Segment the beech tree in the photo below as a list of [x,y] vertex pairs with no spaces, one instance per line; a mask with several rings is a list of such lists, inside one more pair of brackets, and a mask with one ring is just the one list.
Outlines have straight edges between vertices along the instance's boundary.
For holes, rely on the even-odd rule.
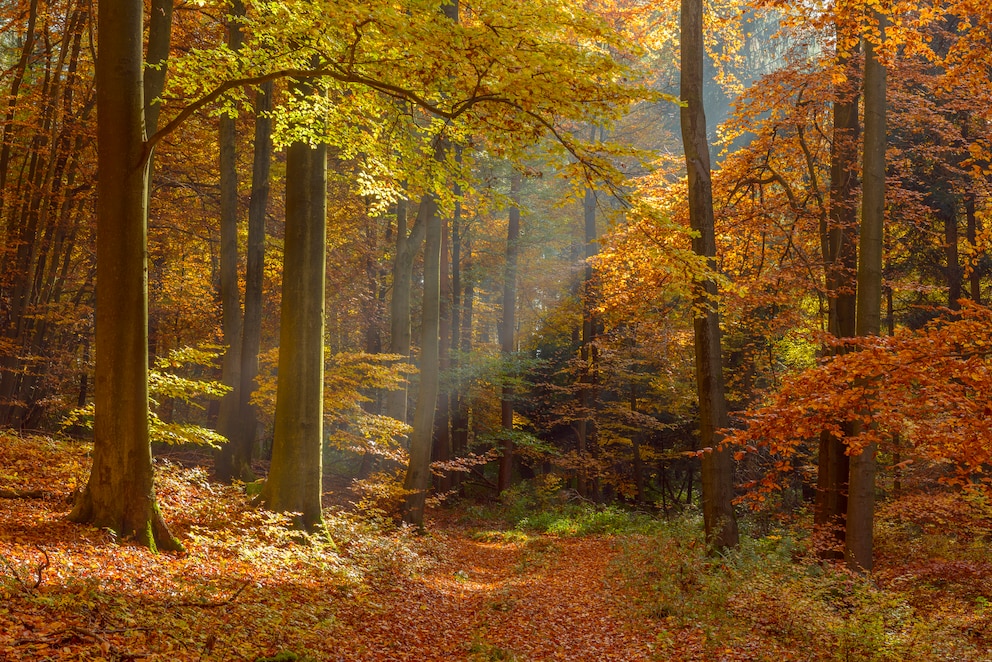
[[181,547],[165,524],[155,500],[148,422],[147,264],[146,259],[147,208],[146,203],[147,150],[144,135],[143,63],[141,46],[143,2],[133,0],[99,3],[97,29],[100,36],[100,55],[96,63],[98,155],[100,174],[97,191],[97,275],[99,291],[96,308],[96,351],[98,358],[96,373],[93,466],[89,478],[70,515],[71,520],[106,528],[154,549],[173,550]]
[[[882,274],[886,163],[886,68],[879,58],[880,43],[868,37],[865,41],[864,108],[865,122],[863,158],[862,210],[859,243],[857,282],[857,311],[856,332],[859,337],[879,335],[881,327]],[[871,572],[873,565],[873,539],[877,445],[871,442],[851,457],[845,558],[851,569]],[[884,29],[880,24],[880,34],[884,36]],[[884,19],[877,14],[878,20],[884,24]]]
[[[725,396],[716,283],[711,277],[698,284],[695,297],[694,338],[702,463],[702,480],[704,521],[707,541],[716,548],[734,547],[738,541],[737,525],[732,503],[733,493],[733,464],[730,450],[720,447],[722,430],[729,425]],[[689,191],[688,204],[691,228],[698,234],[692,240],[694,253],[705,258],[713,270],[716,252],[710,162],[703,97],[703,6],[701,0],[681,0],[681,95],[684,105],[681,110],[681,122]]]
[[[263,503],[272,511],[300,513],[296,517],[297,526],[310,531],[319,529],[323,522],[321,501],[322,487],[324,339],[326,244],[327,149],[323,144],[313,146],[299,138],[287,148],[286,209],[282,305],[281,309],[279,374],[271,468],[261,495]],[[296,81],[294,92],[303,97],[315,94],[314,86]]]

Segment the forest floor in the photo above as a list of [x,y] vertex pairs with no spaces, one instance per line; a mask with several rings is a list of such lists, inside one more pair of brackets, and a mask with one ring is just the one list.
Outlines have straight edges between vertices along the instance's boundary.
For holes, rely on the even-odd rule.
[[[0,660],[255,660],[378,661],[701,660],[992,660],[992,569],[987,542],[956,539],[928,557],[904,540],[880,544],[881,570],[869,581],[798,560],[800,552],[787,535],[771,534],[746,542],[735,556],[706,557],[694,519],[665,523],[652,516],[557,501],[555,493],[521,490],[510,503],[434,509],[424,535],[397,525],[387,518],[328,509],[330,539],[304,539],[284,527],[284,518],[252,508],[242,488],[213,483],[204,469],[159,461],[156,485],[163,512],[186,551],[155,555],[105,531],[66,522],[72,493],[86,477],[88,445],[39,437],[0,436]],[[992,528],[992,522],[954,520],[961,512],[931,498],[926,506],[943,526]],[[916,524],[913,541],[927,533]]]

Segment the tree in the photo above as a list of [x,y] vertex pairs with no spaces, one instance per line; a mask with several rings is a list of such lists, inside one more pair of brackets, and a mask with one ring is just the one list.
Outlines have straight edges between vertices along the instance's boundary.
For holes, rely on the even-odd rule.
[[[882,42],[874,43],[870,38],[865,40],[864,109],[865,121],[863,155],[862,209],[857,280],[857,310],[856,333],[860,337],[880,334],[881,324],[882,277],[886,163],[886,70],[877,53]],[[855,570],[870,572],[873,566],[873,536],[877,445],[869,444],[851,457],[845,556],[848,566]]]
[[[832,110],[833,136],[831,147],[829,217],[821,229],[821,250],[824,260],[827,303],[828,331],[835,337],[844,338],[856,336],[855,324],[857,251],[856,243],[857,213],[854,185],[859,127],[858,113],[859,87],[851,57],[840,53],[835,66],[844,74],[845,82],[836,86]],[[830,558],[839,557],[845,540],[849,463],[843,436],[823,431],[820,436],[814,524],[822,536],[822,554]],[[846,21],[841,17],[837,22],[836,32],[841,51],[847,48],[845,41],[852,38]]]
[[[511,357],[515,349],[514,342],[516,325],[515,312],[517,301],[517,266],[519,251],[520,224],[519,191],[521,179],[520,173],[515,171],[511,174],[510,185],[510,196],[512,204],[509,213],[507,232],[502,300],[502,318],[499,325],[499,339],[502,356],[507,360]],[[514,390],[510,384],[503,384],[501,396],[501,423],[504,437],[502,441],[497,486],[497,492],[501,493],[510,486],[514,456],[513,427],[514,410],[513,405]]]
[[98,4],[98,33],[100,37],[100,56],[96,64],[98,161],[101,175],[97,188],[98,277],[95,406],[93,466],[91,474],[70,515],[70,520],[108,528],[154,549],[175,550],[180,546],[165,524],[155,500],[148,428],[147,264],[145,259],[147,223],[146,189],[147,157],[143,133],[142,36],[143,3],[135,0]]
[[423,525],[425,501],[431,478],[430,463],[434,429],[435,412],[439,388],[439,341],[441,224],[437,203],[433,194],[426,194],[419,203],[425,215],[424,286],[422,309],[420,370],[420,379],[409,450],[409,463],[404,482],[404,489],[408,492],[403,509],[403,521],[419,526]]
[[[730,450],[720,447],[721,439],[720,431],[729,425],[725,397],[716,284],[711,276],[697,284],[695,299],[694,338],[702,459],[702,479],[704,522],[707,542],[717,548],[734,547],[738,541],[737,525],[732,503],[733,493],[733,468]],[[709,149],[703,100],[703,53],[702,0],[681,0],[681,97],[684,104],[680,112],[689,189],[689,207],[690,225],[697,234],[692,241],[694,252],[707,260],[711,269],[715,269],[716,250]]]
[[[286,180],[286,221],[284,247],[283,287],[280,329],[279,374],[271,468],[261,495],[263,503],[272,511],[297,513],[295,524],[308,531],[318,530],[323,524],[321,505],[322,485],[325,272],[326,266],[326,205],[327,187],[326,144],[313,146],[303,139],[297,139],[287,149]],[[315,93],[311,85],[297,81],[293,86],[301,98]]]

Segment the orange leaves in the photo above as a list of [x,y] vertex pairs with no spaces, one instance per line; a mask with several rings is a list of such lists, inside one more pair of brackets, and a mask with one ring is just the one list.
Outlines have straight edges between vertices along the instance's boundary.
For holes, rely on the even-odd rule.
[[[825,430],[840,436],[842,421],[860,423],[861,434],[847,440],[849,454],[856,454],[869,442],[878,442],[884,447],[897,434],[916,456],[932,461],[954,463],[957,473],[944,480],[989,482],[982,474],[982,465],[992,461],[992,423],[987,413],[992,410],[992,352],[988,342],[992,328],[992,310],[965,301],[959,316],[936,320],[919,332],[901,332],[892,337],[869,337],[844,342],[850,352],[831,357],[814,368],[786,377],[781,388],[764,406],[748,414],[748,428],[729,434],[728,443],[747,444],[766,449],[774,457],[791,457],[799,447]],[[788,463],[775,459],[775,471],[788,470]]]

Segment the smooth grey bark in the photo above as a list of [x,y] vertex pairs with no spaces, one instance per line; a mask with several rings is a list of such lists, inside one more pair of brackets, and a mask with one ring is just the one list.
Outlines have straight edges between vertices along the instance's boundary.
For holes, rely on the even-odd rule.
[[[820,229],[828,304],[828,331],[838,339],[856,336],[857,207],[855,195],[857,148],[860,127],[858,118],[859,94],[858,77],[850,57],[839,58],[838,64],[848,72],[848,91],[838,89],[833,108],[833,135],[831,151],[829,217]],[[814,506],[814,525],[820,555],[825,558],[842,558],[844,546],[848,488],[849,462],[844,437],[823,431],[819,441],[817,488]],[[845,424],[845,437],[851,434],[850,424]]]
[[[466,230],[461,229],[461,211],[460,204],[456,202],[452,226],[454,310],[457,316],[453,322],[452,348],[456,350],[460,361],[471,353],[474,303],[475,294],[471,255],[471,242]],[[453,399],[453,410],[451,426],[452,434],[452,449],[455,456],[464,455],[468,450],[469,398],[466,380],[459,379]],[[455,482],[460,482],[461,473],[456,473]],[[460,191],[456,191],[456,195],[460,195]]]
[[[322,481],[324,344],[327,157],[325,144],[313,147],[304,142],[295,142],[287,148],[286,171],[286,213],[277,395],[271,468],[261,495],[265,507],[278,512],[295,512],[295,525],[309,531],[319,530],[323,524],[321,505]],[[312,90],[308,85],[294,83],[298,93],[309,94]]]
[[262,304],[264,268],[266,210],[269,196],[272,147],[272,123],[268,113],[272,107],[273,84],[267,81],[257,92],[255,107],[255,125],[252,182],[249,202],[246,259],[244,318],[242,328],[239,383],[235,424],[229,442],[219,453],[217,459],[217,474],[223,479],[237,478],[247,482],[256,479],[251,465],[257,426],[257,414],[250,401],[258,371],[258,357],[261,341]]
[[[216,430],[229,441],[225,449],[219,452],[215,466],[219,479],[228,480],[234,477],[234,468],[231,461],[233,451],[231,440],[236,436],[239,423],[240,380],[243,324],[238,273],[238,184],[236,119],[224,113],[219,119],[219,191],[220,221],[219,286],[222,315],[223,343],[226,347],[222,362],[221,382],[232,389],[220,399]],[[240,0],[234,0],[231,19],[227,21],[228,45],[232,51],[240,50],[244,41],[238,17],[245,12]]]
[[426,495],[431,483],[430,465],[436,405],[439,387],[439,335],[441,223],[436,199],[433,194],[426,194],[421,201],[421,213],[426,218],[424,260],[424,288],[422,308],[420,379],[409,449],[409,464],[403,487],[408,492],[403,508],[403,520],[408,523],[423,526]]
[[[886,69],[878,58],[875,45],[866,39],[864,87],[864,123],[862,209],[857,280],[857,313],[856,330],[858,336],[879,335],[881,327],[882,275],[886,158]],[[870,572],[873,567],[873,534],[877,445],[869,444],[859,454],[851,456],[845,555],[846,563],[852,570]]]
[[[582,454],[594,452],[596,444],[596,425],[594,416],[595,400],[595,377],[596,349],[594,342],[596,334],[595,299],[592,263],[590,259],[597,254],[596,203],[595,193],[590,189],[586,189],[583,201],[584,267],[580,293],[582,308],[582,326],[580,332],[580,341],[579,357],[581,362],[578,397],[580,412],[577,424],[578,452]],[[577,478],[577,490],[581,496],[588,496],[595,491],[584,470],[580,468]]]
[[[449,227],[446,219],[442,218],[440,265],[439,352],[438,367],[441,375],[449,375],[451,364],[450,340],[452,333],[452,285],[450,277],[449,236]],[[439,388],[434,425],[434,460],[445,463],[451,459],[450,408],[450,392]],[[440,493],[447,493],[451,488],[451,473],[446,471],[436,478],[437,487]]]
[[[161,107],[160,98],[164,89],[170,52],[174,5],[173,0],[152,0],[150,6],[149,31],[143,85],[144,96],[145,130],[146,136],[151,136],[157,130]],[[152,193],[154,187],[155,153],[153,148],[148,157],[148,165],[146,203],[150,214]],[[158,320],[154,316],[149,318],[149,357],[154,359],[158,344]]]
[[[512,356],[515,348],[514,344],[516,324],[517,279],[519,248],[520,224],[519,195],[521,176],[519,172],[514,171],[510,179],[510,197],[513,204],[509,210],[505,254],[503,293],[502,298],[502,317],[498,330],[502,357],[507,362]],[[512,437],[513,427],[513,405],[514,389],[508,384],[504,384],[501,391],[501,426],[504,432],[504,438],[501,443],[501,452],[497,485],[497,493],[501,493],[510,486],[512,476],[514,445]]]
[[146,248],[147,228],[146,185],[147,165],[143,135],[142,42],[142,1],[136,0],[98,3],[99,56],[96,63],[98,164],[100,175],[97,185],[97,236],[96,367],[93,466],[87,483],[69,516],[70,520],[102,527],[155,549],[180,549],[178,541],[171,535],[159,511],[155,497],[148,423],[147,338],[147,279]]
[[[420,208],[413,226],[408,232],[407,225],[407,202],[402,200],[397,203],[396,218],[397,223],[396,240],[396,252],[392,269],[392,296],[390,302],[390,353],[406,357],[410,357],[411,345],[411,294],[414,260],[422,242],[426,225],[424,214],[426,208]],[[386,399],[386,415],[407,423],[407,408],[408,394],[406,388],[388,392]]]
[[[700,445],[704,452],[701,463],[702,497],[706,542],[715,548],[735,547],[738,542],[738,530],[733,505],[733,464],[729,449],[720,449],[721,431],[729,425],[725,396],[716,283],[710,278],[696,284],[694,331],[695,365],[700,421]],[[716,250],[710,161],[703,101],[703,61],[702,0],[681,0],[681,59],[680,96],[685,105],[681,108],[680,116],[688,179],[690,225],[698,235],[691,241],[695,253],[706,258],[710,268],[715,269]]]

